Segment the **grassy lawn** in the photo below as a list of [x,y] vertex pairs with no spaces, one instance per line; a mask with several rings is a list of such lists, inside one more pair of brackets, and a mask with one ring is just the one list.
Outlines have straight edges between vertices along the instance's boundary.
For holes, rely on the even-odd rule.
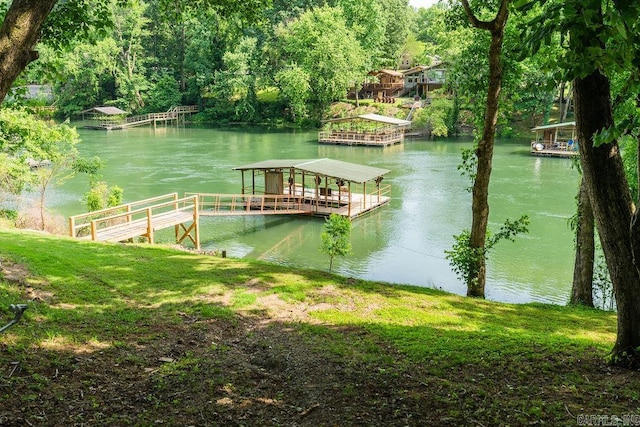
[[465,298],[429,289],[362,281],[311,270],[297,270],[255,261],[216,258],[157,246],[90,243],[34,233],[0,229],[0,326],[12,319],[7,305],[28,301],[29,308],[19,323],[0,335],[0,425],[480,425],[574,425],[626,416],[640,422],[640,374],[606,366],[605,359],[615,340],[616,315],[593,310],[538,304],[512,305]]

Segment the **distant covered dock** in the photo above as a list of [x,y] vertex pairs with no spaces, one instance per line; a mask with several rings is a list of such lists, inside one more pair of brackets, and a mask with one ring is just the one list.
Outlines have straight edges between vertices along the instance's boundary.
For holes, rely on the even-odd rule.
[[184,123],[187,117],[198,112],[198,107],[194,105],[189,106],[175,106],[165,112],[142,114],[144,115],[128,116],[127,112],[116,107],[110,106],[94,107],[80,112],[85,128],[91,129],[108,130],[124,129],[132,127],[147,125],[153,125],[154,127],[159,123],[167,124],[174,121],[175,124]]
[[579,146],[576,131],[576,121],[566,122],[539,126],[531,129],[535,134],[535,138],[531,143],[530,153],[535,156],[556,157],[571,157],[579,155]]
[[119,124],[126,120],[126,116],[130,113],[119,108],[112,106],[97,106],[82,111],[77,114],[80,114],[85,128],[94,129],[106,129],[110,126],[114,126]]
[[319,132],[318,139],[320,143],[332,144],[355,145],[378,146],[386,146],[403,142],[405,131],[411,128],[411,121],[375,114],[365,114],[359,116],[335,119],[325,122],[324,129]]
[[297,159],[267,160],[233,168],[242,172],[242,195],[263,196],[274,202],[279,199],[286,199],[297,204],[300,210],[312,215],[327,216],[334,213],[354,218],[390,202],[391,186],[382,184],[383,178],[390,170],[324,158],[322,159]]

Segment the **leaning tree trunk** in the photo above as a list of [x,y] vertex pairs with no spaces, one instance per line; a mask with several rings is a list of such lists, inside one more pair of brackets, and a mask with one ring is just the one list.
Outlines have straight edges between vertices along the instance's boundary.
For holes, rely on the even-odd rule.
[[499,11],[495,19],[490,22],[479,22],[472,13],[466,0],[462,2],[470,21],[475,27],[491,31],[491,43],[489,53],[489,81],[482,138],[479,142],[476,150],[477,162],[477,169],[472,192],[472,223],[470,239],[470,248],[478,255],[474,258],[467,284],[467,296],[485,298],[486,270],[485,244],[489,214],[488,193],[492,164],[493,151],[498,113],[498,105],[502,79],[502,68],[501,57],[504,35],[504,30],[508,17],[507,0],[503,0]]
[[594,134],[613,125],[613,118],[610,97],[610,85],[607,77],[596,70],[585,77],[576,79],[574,87],[575,109],[580,147],[580,157],[585,180],[591,202],[596,223],[614,290],[617,307],[617,339],[612,351],[614,363],[635,365],[640,359],[637,350],[640,346],[640,277],[633,254],[640,255],[640,245],[637,238],[640,225],[639,221],[632,221],[634,209],[617,142],[613,142],[594,146]]
[[578,198],[578,219],[576,229],[576,247],[572,289],[570,299],[570,304],[594,307],[593,300],[593,278],[595,249],[594,228],[594,217],[584,178],[582,178]]
[[38,58],[38,53],[32,50],[39,38],[42,26],[57,0],[14,0],[6,14],[4,21],[0,30],[0,103],[4,100],[14,81],[30,62]]

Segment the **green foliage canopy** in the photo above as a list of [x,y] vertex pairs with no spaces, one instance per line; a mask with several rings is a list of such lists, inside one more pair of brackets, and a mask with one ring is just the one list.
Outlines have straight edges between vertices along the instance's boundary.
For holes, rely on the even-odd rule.
[[276,31],[279,59],[279,69],[291,68],[294,64],[308,77],[308,84],[304,86],[309,89],[308,101],[314,107],[318,121],[331,102],[343,98],[348,90],[355,82],[363,79],[366,72],[365,61],[365,53],[352,30],[349,29],[340,8],[322,7],[306,12],[297,19],[286,24],[279,25]]

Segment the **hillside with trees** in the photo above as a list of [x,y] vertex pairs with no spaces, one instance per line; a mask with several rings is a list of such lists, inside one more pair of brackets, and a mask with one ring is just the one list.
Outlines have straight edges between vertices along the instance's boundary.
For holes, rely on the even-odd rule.
[[[371,79],[369,72],[381,69],[397,70],[403,62],[409,66],[430,64],[437,61],[448,65],[447,86],[428,97],[437,108],[427,108],[415,117],[417,126],[435,130],[435,136],[457,133],[461,125],[473,126],[473,112],[483,108],[474,100],[483,91],[484,69],[480,52],[488,46],[486,36],[471,37],[471,29],[444,4],[416,10],[405,0],[370,0],[359,2],[349,0],[273,2],[258,0],[240,8],[235,2],[146,0],[100,0],[93,15],[74,9],[65,23],[60,4],[47,22],[53,30],[44,34],[37,48],[39,56],[13,86],[18,89],[26,84],[51,85],[59,119],[72,118],[79,112],[97,105],[112,105],[134,114],[164,111],[175,105],[197,105],[201,108],[200,120],[217,123],[233,122],[304,126],[315,126],[330,115],[329,105],[345,99],[350,90]],[[547,65],[554,63],[552,48],[523,61],[517,60],[519,22],[509,22],[506,32],[504,100],[510,104],[503,111],[499,125],[502,135],[512,134],[512,120],[524,117],[529,126],[548,118],[560,83]],[[72,36],[72,28],[82,28],[83,32]]]

